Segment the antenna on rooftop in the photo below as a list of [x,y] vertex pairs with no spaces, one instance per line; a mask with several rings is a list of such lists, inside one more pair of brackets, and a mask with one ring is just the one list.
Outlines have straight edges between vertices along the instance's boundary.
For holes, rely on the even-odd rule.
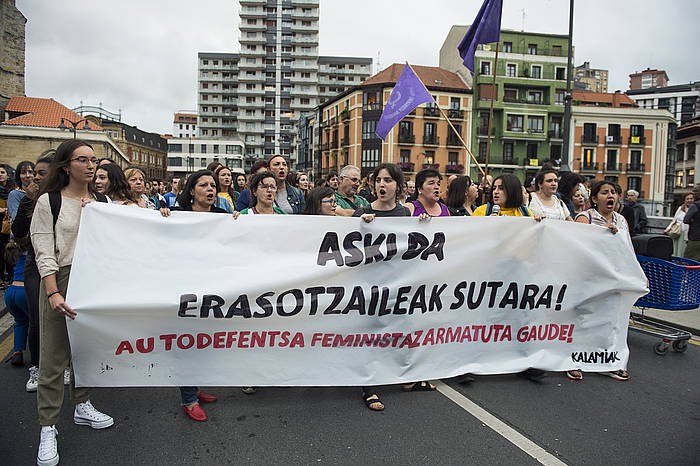
[[524,7],[521,11],[522,15],[522,27],[521,32],[524,32],[525,28],[525,23],[526,11]]
[[376,69],[375,74],[381,71],[381,62],[380,51],[378,51],[377,54]]

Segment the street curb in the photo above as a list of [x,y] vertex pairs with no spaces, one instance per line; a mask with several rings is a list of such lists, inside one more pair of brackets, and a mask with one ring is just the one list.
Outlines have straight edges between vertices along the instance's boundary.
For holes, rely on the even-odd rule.
[[[657,318],[644,315],[644,319],[652,322],[674,327],[681,330],[687,331],[696,336],[700,336],[700,329],[687,326],[673,322]],[[631,313],[636,316],[641,317],[643,316],[637,313]]]

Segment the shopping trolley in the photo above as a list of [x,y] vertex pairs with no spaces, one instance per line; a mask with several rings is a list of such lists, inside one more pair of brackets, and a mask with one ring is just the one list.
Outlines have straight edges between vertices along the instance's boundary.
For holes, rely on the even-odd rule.
[[661,338],[654,346],[654,351],[659,355],[664,355],[669,351],[669,343],[674,351],[682,353],[687,349],[688,343],[692,333],[645,318],[643,311],[647,308],[670,310],[688,310],[697,308],[700,304],[700,262],[673,256],[666,260],[637,254],[637,258],[648,280],[649,293],[638,300],[635,305],[640,308],[641,314],[630,314],[630,330]]

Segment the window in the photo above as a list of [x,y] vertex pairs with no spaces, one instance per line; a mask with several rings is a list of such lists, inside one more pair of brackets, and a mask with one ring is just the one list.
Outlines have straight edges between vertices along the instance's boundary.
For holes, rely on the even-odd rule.
[[523,132],[523,119],[524,119],[523,115],[507,115],[507,131],[519,132]]
[[542,66],[540,65],[532,65],[531,70],[531,77],[537,79],[541,79],[542,77]]
[[457,152],[448,152],[448,164],[451,165],[458,165],[459,163],[459,153]]
[[400,152],[400,162],[403,163],[409,163],[410,161],[410,155],[411,151],[408,149],[401,149]]
[[528,132],[539,133],[544,133],[544,116],[528,116]]
[[201,144],[200,148],[200,152],[204,154],[206,154],[207,153],[206,146],[205,144]]
[[412,121],[402,120],[399,124],[399,133],[400,137],[408,137],[413,135],[413,123]]
[[[552,48],[552,55],[557,56],[562,56],[562,46],[558,45],[553,45]],[[559,79],[558,77],[557,79]]]
[[504,90],[504,100],[506,101],[510,101],[512,102],[517,101],[517,94],[518,94],[516,89],[512,89],[506,88]]
[[584,123],[583,132],[583,142],[590,143],[597,143],[597,125],[594,123]]
[[491,73],[491,62],[487,61],[481,61],[480,64],[480,74],[485,75],[490,75]]
[[617,150],[613,149],[609,149],[607,152],[606,166],[606,170],[617,170]]
[[363,104],[365,110],[377,110],[381,109],[380,91],[372,91],[363,93]]
[[515,64],[510,63],[506,65],[506,76],[509,77],[516,77],[517,73],[517,65]]
[[677,147],[676,157],[676,161],[681,162],[679,161],[684,161],[684,149],[685,145],[683,144],[678,144]]
[[431,150],[427,150],[426,152],[425,150],[424,163],[427,164],[434,164],[435,156],[435,151]]
[[595,156],[594,149],[590,148],[584,148],[583,153],[582,162],[583,168],[592,168],[595,160]]
[[478,157],[480,161],[486,160],[486,156],[488,147],[487,142],[481,141],[480,143],[479,141],[479,146]]
[[633,168],[637,168],[637,169],[641,168],[642,158],[642,151],[640,150],[634,150],[630,151],[630,164]]
[[566,91],[566,90],[561,89],[557,89],[555,92],[555,104],[559,104],[562,105],[565,103]]
[[219,146],[220,145],[217,144],[213,145],[213,152],[214,154],[218,154],[219,152]]
[[630,128],[630,136],[634,138],[635,137],[642,137],[644,134],[644,126],[642,125],[631,125]]
[[513,162],[514,148],[514,143],[512,142],[504,142],[503,147],[503,162],[507,164],[512,164]]
[[526,154],[528,158],[537,158],[538,156],[538,143],[528,143],[526,149]]
[[557,144],[554,144],[550,146],[550,159],[556,161],[557,165],[560,163],[561,159],[562,150],[562,146]]
[[459,110],[461,105],[461,98],[457,97],[451,97],[450,100],[450,109],[457,110]]
[[457,146],[461,145],[460,139],[459,139],[458,135],[461,136],[461,125],[455,123],[454,127],[456,131],[455,133],[451,126],[448,126],[448,137],[447,141],[448,145],[453,146]]
[[627,190],[635,190],[639,192],[641,192],[641,177],[628,177],[628,185]]
[[543,103],[543,95],[542,91],[538,91],[528,90],[527,93],[527,101],[531,103],[534,103],[539,104]]
[[512,42],[504,42],[503,45],[503,52],[507,53],[511,53],[512,51]]
[[376,127],[377,121],[371,120],[363,121],[363,140],[372,139],[377,138],[376,134]]
[[535,44],[528,44],[528,54],[535,55],[537,54],[537,45]]
[[380,149],[363,149],[362,153],[361,168],[366,168],[370,169],[376,167],[380,162]]
[[424,126],[424,137],[425,141],[436,142],[436,124],[434,123],[425,123]]
[[557,67],[555,71],[555,79],[558,80],[566,80],[566,68],[562,67]]
[[683,188],[684,186],[684,174],[685,174],[683,170],[679,170],[675,172],[675,187],[679,188]]

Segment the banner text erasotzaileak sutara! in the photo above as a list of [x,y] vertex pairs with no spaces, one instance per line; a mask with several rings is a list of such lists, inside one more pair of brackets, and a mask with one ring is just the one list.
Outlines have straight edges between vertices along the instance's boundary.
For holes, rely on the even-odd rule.
[[[435,218],[424,223],[415,218],[380,218],[369,224],[360,219],[313,216],[243,216],[235,221],[230,215],[177,212],[165,219],[158,212],[96,203],[85,207],[68,290],[68,303],[78,311],[78,319],[68,322],[78,386],[228,385],[233,386],[320,386],[387,384],[454,376],[464,373],[491,374],[516,372],[531,367],[560,371],[575,368],[591,371],[624,368],[628,358],[626,343],[628,312],[637,298],[645,293],[645,278],[634,256],[628,237],[593,226],[545,220],[539,224],[528,218]],[[150,280],[156,267],[159,279]]]

